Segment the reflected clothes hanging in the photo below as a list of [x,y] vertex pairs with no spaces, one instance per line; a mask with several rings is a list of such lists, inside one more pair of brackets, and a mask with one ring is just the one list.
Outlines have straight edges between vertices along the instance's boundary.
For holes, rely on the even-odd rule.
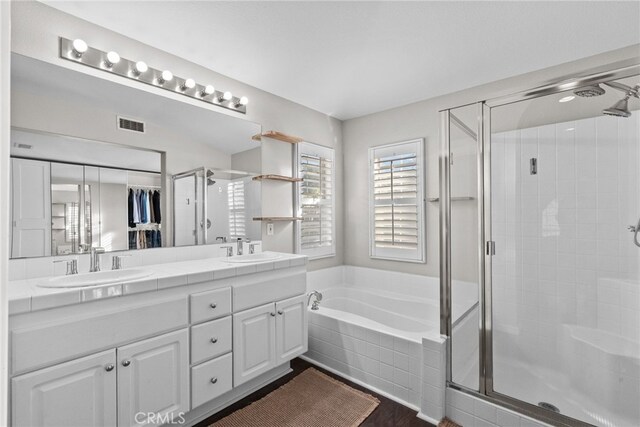
[[129,189],[128,196],[128,223],[129,227],[135,227],[134,216],[134,193],[132,189]]
[[132,209],[133,223],[134,225],[140,223],[140,204],[139,193],[140,192],[131,190],[132,194]]
[[162,236],[160,230],[130,230],[128,235],[129,239],[129,249],[138,249],[157,248],[162,247]]
[[157,224],[161,224],[161,209],[160,196],[160,192],[156,190],[156,191],[153,192],[152,199],[152,207],[154,214],[154,219]]

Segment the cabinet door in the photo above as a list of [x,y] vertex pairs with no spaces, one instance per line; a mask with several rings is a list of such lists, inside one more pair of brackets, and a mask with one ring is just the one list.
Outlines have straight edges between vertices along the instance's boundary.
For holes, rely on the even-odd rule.
[[184,329],[122,347],[117,350],[118,370],[118,426],[152,426],[180,420],[181,413],[187,412],[189,408],[189,389],[188,330]]
[[114,426],[116,422],[116,358],[115,349],[100,353],[12,378],[12,426],[38,427],[49,426],[53,427],[66,426],[88,427],[95,426]]
[[276,339],[277,361],[278,365],[288,361],[306,352],[308,347],[307,318],[305,295],[296,297],[281,301],[276,303]]
[[241,312],[233,315],[234,386],[237,386],[271,369],[276,366],[275,333],[275,305],[271,303]]
[[52,226],[51,207],[50,162],[14,158],[11,163],[12,177],[12,258],[43,256],[51,256],[51,232]]

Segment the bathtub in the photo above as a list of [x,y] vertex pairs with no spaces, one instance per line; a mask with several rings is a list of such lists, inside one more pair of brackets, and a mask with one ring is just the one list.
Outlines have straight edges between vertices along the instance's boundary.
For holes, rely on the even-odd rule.
[[[439,332],[439,278],[349,266],[341,266],[307,273],[308,290],[319,290],[323,295],[319,310],[309,310],[309,349],[304,358],[326,367],[347,378],[360,383],[415,410],[420,410],[423,357],[423,338],[439,346],[442,342]],[[454,293],[453,320],[470,310],[475,302],[475,286],[471,284],[455,284]]]

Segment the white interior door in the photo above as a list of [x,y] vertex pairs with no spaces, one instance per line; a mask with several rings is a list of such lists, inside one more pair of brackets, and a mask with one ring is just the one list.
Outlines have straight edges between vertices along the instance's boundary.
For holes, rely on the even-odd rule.
[[12,177],[12,249],[11,258],[47,256],[51,256],[51,209],[50,162],[13,158],[11,163]]
[[117,352],[118,368],[118,426],[149,426],[163,424],[172,419],[178,420],[179,413],[189,411],[189,387],[188,331],[184,329],[119,348]]
[[19,376],[12,379],[12,425],[17,427],[72,426],[84,427],[99,426],[116,426],[116,386],[115,349]]
[[234,386],[241,384],[271,369],[276,366],[275,332],[275,304],[272,303],[244,311],[233,315]]
[[308,347],[307,320],[307,313],[305,301],[305,294],[297,297],[292,298],[282,301],[276,303],[276,339],[277,365],[286,362],[297,356],[306,352]]

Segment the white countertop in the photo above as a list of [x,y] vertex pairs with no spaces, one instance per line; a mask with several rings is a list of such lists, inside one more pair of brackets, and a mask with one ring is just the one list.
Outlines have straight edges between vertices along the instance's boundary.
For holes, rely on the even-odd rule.
[[9,281],[8,289],[9,311],[10,315],[91,301],[98,299],[115,297],[142,292],[152,292],[168,288],[273,270],[306,265],[308,261],[308,257],[304,255],[270,252],[264,252],[278,255],[278,259],[249,263],[227,263],[224,258],[212,258],[142,266],[137,268],[152,271],[151,275],[142,279],[113,284],[100,285],[77,288],[47,288],[38,286],[44,282],[49,281],[50,277],[44,277],[32,279]]

